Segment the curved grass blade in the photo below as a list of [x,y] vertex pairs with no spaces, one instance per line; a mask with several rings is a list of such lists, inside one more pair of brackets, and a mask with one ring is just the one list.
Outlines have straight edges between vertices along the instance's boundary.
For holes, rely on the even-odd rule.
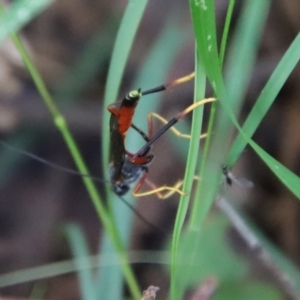
[[[215,92],[221,103],[223,110],[219,110],[218,117],[218,122],[214,129],[214,136],[205,172],[204,170],[201,194],[205,195],[202,200],[202,210],[196,211],[191,222],[192,227],[200,225],[204,217],[211,205],[214,199],[221,178],[220,165],[225,161],[226,153],[230,148],[228,136],[232,134],[235,125],[239,126],[235,117],[234,112],[241,101],[241,92],[231,88],[228,94],[222,78],[221,70],[217,68],[218,64],[218,58],[215,50],[216,46],[209,47],[212,42],[217,40],[213,39],[208,40],[204,38],[215,30],[215,27],[205,29],[198,24],[197,28],[202,27],[202,30],[195,30],[196,38],[199,33],[197,44],[202,43],[200,50],[199,48],[200,56],[207,60],[205,64],[206,72],[213,87],[215,87]],[[252,37],[255,46],[248,48],[253,54],[249,53],[250,57],[254,57],[257,47],[257,40],[260,35],[261,28],[252,26],[252,22],[263,24],[259,18],[265,18],[268,5],[267,0],[263,6],[261,1],[257,0],[253,1],[246,1],[240,21],[244,25],[240,27],[243,31],[240,32],[241,37]],[[247,81],[251,67],[247,70],[243,70],[242,65],[244,52],[239,51],[237,61],[240,65],[234,67],[231,78],[237,78],[234,76],[242,76],[237,72],[245,72],[244,76],[240,82],[245,90]],[[195,20],[201,22],[200,16],[208,14],[209,8],[204,11],[200,9],[199,16],[196,15]],[[243,43],[246,45],[251,42],[251,40]],[[230,82],[230,86],[233,87],[235,84]],[[214,52],[213,56],[208,52]],[[236,89],[241,87],[237,86]],[[205,204],[205,210],[203,207]]]
[[[130,0],[127,6],[123,17],[120,26],[116,39],[108,73],[104,98],[104,106],[102,118],[102,145],[106,145],[102,150],[102,158],[103,174],[107,174],[108,166],[108,158],[110,137],[108,128],[109,120],[109,114],[106,109],[108,105],[116,100],[127,60],[141,19],[146,7],[147,0]],[[115,297],[120,298],[120,294],[123,276],[120,270],[122,266],[111,269],[106,275],[102,273],[103,281],[100,276],[100,281],[97,282],[101,289],[105,291],[106,280],[105,277],[109,275],[114,282],[115,287],[115,291],[118,295],[115,294]],[[115,231],[121,230],[114,216],[114,207],[112,203],[119,200],[114,198],[113,194],[109,187],[106,187],[106,193],[108,197],[108,212],[115,223],[114,230]],[[103,246],[101,251],[115,251],[111,246],[109,238],[105,233],[102,238]],[[135,295],[139,292],[136,284],[134,284]]]
[[[251,137],[259,125],[265,115],[275,100],[278,94],[281,89],[294,68],[298,64],[300,57],[300,32],[284,55],[271,76],[261,93],[254,106],[247,118],[243,126],[243,131]],[[228,155],[227,162],[230,166],[234,164],[246,146],[246,142],[244,138],[239,134],[235,140],[233,145]]]
[[75,264],[79,270],[78,272],[80,287],[81,292],[83,300],[95,300],[99,299],[96,296],[93,278],[92,265],[90,264],[88,247],[83,232],[79,226],[74,224],[69,224],[65,229],[70,245],[72,251],[75,258]]
[[[201,157],[200,165],[199,178],[203,178],[206,167],[206,163],[209,156],[210,149],[211,145],[211,142],[213,135],[214,126],[216,122],[217,113],[218,109],[218,103],[217,101],[212,104],[210,112],[207,134],[205,141],[202,158]],[[235,0],[230,0],[227,11],[222,38],[220,49],[220,64],[222,69],[226,50],[226,48],[229,32],[229,29],[232,17]],[[202,210],[202,204],[200,201],[196,200],[193,207],[192,211],[191,224],[195,222],[196,217],[193,212]],[[201,191],[201,181],[197,186],[195,195],[195,199],[200,199]]]
[[255,151],[271,170],[288,189],[300,200],[300,178],[283,165],[278,161],[271,156],[265,151],[257,144],[253,141],[250,139],[249,135],[244,132],[241,127],[239,129],[241,134],[242,134],[245,139]]
[[[18,36],[14,34],[12,38],[21,55],[24,62],[41,96],[49,110],[53,118],[53,120],[63,137],[70,152],[79,171],[84,174],[89,174],[88,170],[84,162],[74,139],[63,117],[57,108],[38,71],[35,67],[31,60]],[[121,239],[116,230],[113,220],[108,213],[104,205],[92,180],[86,176],[82,178],[97,213],[112,241],[121,261],[123,262],[121,266],[127,281],[130,290],[135,299],[140,299],[140,292],[129,264],[127,258],[124,247],[122,244]]]
[[[178,25],[178,16],[173,14],[169,16],[164,28],[150,51],[143,67],[134,84],[134,88],[142,87],[147,89],[160,84],[165,81],[166,75],[171,66],[174,59],[180,47],[186,38],[186,30]],[[120,234],[125,244],[128,244],[130,237],[130,231],[132,223],[132,212],[121,203],[117,196],[111,193],[110,197],[114,212],[115,217],[118,221]],[[142,125],[147,125],[147,114],[152,111],[156,111],[159,104],[159,98],[163,95],[160,93],[147,96],[141,100],[142,103],[137,107],[134,118],[133,123],[138,125],[146,132]],[[107,286],[108,276],[114,279],[114,289],[117,290],[117,281],[116,283],[118,265],[106,268],[109,273],[100,274],[100,280],[97,280],[98,286],[98,295],[105,299],[105,294],[111,296],[109,289],[105,288],[105,293],[103,293],[103,287]],[[135,151],[141,147],[144,142],[136,138],[136,135],[131,135],[129,130],[126,139],[126,149]],[[111,247],[109,247],[107,238],[103,238],[103,254],[112,252]],[[126,199],[132,206],[136,202],[132,195],[127,195]],[[115,273],[108,270],[115,269]]]
[[[75,264],[73,259],[69,260],[60,261],[55,263],[47,264],[6,273],[0,275],[0,288],[2,288],[19,284],[36,281],[59,276],[76,272],[80,271],[79,266]],[[145,263],[152,264],[167,265],[169,260],[169,253],[164,251],[154,251],[129,251],[129,259],[130,263],[134,264]],[[103,266],[118,265],[119,263],[118,257],[110,253],[102,257],[98,255],[88,257],[89,261],[89,266],[91,266],[92,270],[103,267]],[[82,268],[87,268],[86,264],[84,267]]]
[[[243,144],[248,142],[255,151],[281,181],[299,198],[300,196],[300,179],[293,173],[272,157],[253,141],[251,140],[251,136],[240,127],[228,102],[222,101],[224,109],[234,125],[239,129],[240,133],[245,140]],[[266,109],[277,94],[279,90],[272,91],[275,84],[283,85],[284,81],[290,73],[295,65],[299,60],[299,51],[296,50],[300,44],[300,37],[298,35],[288,52],[288,54],[283,61],[286,65],[286,69],[282,63],[281,63],[276,71],[278,72],[270,79],[271,83],[267,83],[268,91],[266,98],[269,102],[265,104],[263,112],[266,113]],[[255,0],[247,3],[252,6],[247,8],[247,10],[243,17],[245,18],[244,24],[248,24],[248,28],[247,32],[253,28],[252,22],[256,23],[260,22],[254,18],[261,12],[261,18],[266,18],[266,13],[270,5],[269,1],[264,1],[263,7],[261,1]],[[235,57],[237,66],[235,66],[232,72],[231,86],[235,86],[239,87],[241,83],[240,81],[241,73],[247,72],[247,70],[243,70],[242,66],[244,61],[248,59],[249,53],[245,55],[244,51],[236,51]],[[233,88],[228,95],[229,99],[234,99],[239,96],[239,91],[235,92]],[[237,43],[236,49],[240,46],[246,42],[242,43],[246,33],[239,32],[241,38]],[[264,101],[265,91],[261,96]],[[256,51],[252,46],[249,50]],[[255,118],[253,113],[251,118]],[[256,106],[256,114],[258,109]],[[259,114],[261,119],[263,116]],[[261,30],[258,27],[257,30]]]
[[222,89],[224,89],[224,85],[222,76],[221,71],[221,63],[218,56],[217,39],[216,30],[215,9],[213,0],[201,1],[203,0],[190,0],[190,6],[192,18],[193,25],[194,29],[198,52],[205,70],[207,76],[217,96],[220,97]]
[[[198,52],[198,56],[204,66],[205,72],[214,90],[216,97],[225,101],[225,89],[221,71],[221,63],[218,54],[214,5],[214,1],[210,0],[206,1],[190,0],[190,4],[193,23]],[[195,197],[196,201],[193,208],[191,217],[189,227],[195,230],[199,227],[207,213],[214,199],[219,181],[220,174],[218,164],[222,159],[225,149],[227,132],[230,124],[228,119],[221,110],[222,114],[218,113],[217,118],[218,122],[215,126],[208,158],[201,172],[201,181],[196,190]],[[198,204],[201,208],[196,209]]]
[[[181,269],[176,272],[176,264],[178,261],[178,257],[188,257],[189,261],[184,264],[189,266],[193,265],[193,249],[196,249],[195,239],[191,244],[192,246],[189,254],[185,253],[178,253],[178,247],[180,244],[179,235],[181,231],[186,214],[187,207],[186,202],[181,212],[181,204],[180,204],[177,216],[178,223],[178,227],[175,227],[172,248],[172,266],[171,299],[181,299],[182,296],[186,287],[190,281],[190,276],[192,276],[192,272],[191,268],[185,266],[177,267],[177,269]],[[209,16],[209,12],[213,12],[213,3],[211,2],[202,3],[196,1],[191,3],[191,7],[193,18],[195,31],[197,31],[198,37],[197,43],[202,45],[208,43],[207,48],[209,52],[216,48],[216,43],[214,47],[211,43],[212,40],[216,41],[215,28],[213,23],[204,22],[200,24],[203,19],[202,17],[198,19],[197,18],[199,6],[202,11],[202,13],[207,14],[207,19],[211,20],[213,19]],[[222,40],[222,62],[225,51],[225,48],[234,0],[230,2],[224,33]],[[203,210],[202,206],[203,204],[203,196],[200,202],[200,197],[195,196],[194,206],[191,212],[193,216],[196,209]],[[204,97],[204,86],[201,92],[201,84],[197,83],[195,87],[196,87],[195,95],[199,95],[194,99],[200,99],[199,91]],[[193,181],[193,176],[195,171],[196,159],[193,163],[193,171],[189,173],[191,176],[187,178],[190,185]],[[193,122],[197,129],[201,123],[201,118],[197,119],[194,115]],[[190,234],[194,229],[193,229],[185,234],[185,238],[188,238]],[[196,155],[197,157],[198,148],[192,145],[192,140],[191,142],[191,148],[196,148]],[[214,67],[218,70],[218,58]],[[197,133],[194,140],[199,144],[198,138]],[[201,30],[197,30],[203,26],[208,28]],[[217,105],[213,102],[214,112]],[[209,63],[207,54],[205,63]],[[205,79],[204,74],[202,70],[203,81]],[[197,206],[201,201],[201,206],[197,208]],[[197,54],[203,59],[200,54],[201,50]],[[199,182],[198,187],[201,187],[201,182]],[[217,57],[217,53],[215,50],[215,57]],[[193,154],[188,157],[192,159]],[[199,57],[197,61],[201,61]],[[187,168],[188,173],[189,168]],[[178,229],[178,234],[176,234]]]
[[227,111],[232,122],[239,131],[241,135],[245,140],[255,151],[271,170],[286,186],[299,200],[300,198],[300,178],[288,169],[278,161],[271,156],[252,140],[249,135],[245,132],[243,130],[236,119],[232,111]]

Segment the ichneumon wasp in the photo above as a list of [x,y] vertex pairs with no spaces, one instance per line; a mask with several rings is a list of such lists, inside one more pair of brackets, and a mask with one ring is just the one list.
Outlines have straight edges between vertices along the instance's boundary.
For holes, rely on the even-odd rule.
[[[199,106],[216,100],[212,98],[206,99],[197,102],[189,106],[168,122],[166,120],[154,113],[150,114],[148,120],[148,134],[145,133],[131,122],[135,109],[140,98],[145,95],[162,91],[168,88],[185,82],[194,78],[194,72],[188,75],[156,88],[142,92],[139,90],[131,92],[121,101],[113,103],[107,108],[111,114],[110,124],[111,140],[111,158],[110,181],[85,174],[66,168],[60,166],[35,155],[22,150],[17,149],[2,141],[0,143],[4,146],[27,156],[49,166],[74,175],[91,177],[94,181],[112,183],[114,192],[145,222],[150,223],[142,216],[128,203],[121,196],[128,192],[131,184],[138,181],[133,193],[136,196],[146,196],[154,193],[160,198],[166,198],[175,193],[184,194],[180,189],[181,184],[180,180],[176,185],[171,187],[165,186],[157,188],[153,183],[146,178],[148,171],[148,167],[154,156],[150,152],[152,144],[170,128],[176,135],[182,135],[171,127],[192,110]],[[125,148],[124,143],[127,131],[130,127],[138,132],[146,142],[142,148],[134,154],[128,152]],[[156,118],[165,124],[157,133],[153,135],[152,130],[152,118]],[[139,190],[145,182],[152,190],[142,193],[138,193]],[[165,191],[168,191],[164,194],[161,194]]]
[[[206,103],[215,101],[214,98],[203,99],[189,106],[175,117],[169,121],[167,121],[154,113],[150,113],[148,117],[148,134],[145,133],[132,123],[132,119],[137,105],[142,96],[162,91],[168,88],[188,81],[194,78],[194,72],[188,75],[171,82],[143,92],[140,89],[129,92],[122,101],[115,102],[108,106],[108,109],[111,114],[110,123],[110,179],[114,192],[118,195],[123,195],[128,192],[132,183],[139,181],[133,191],[133,195],[138,197],[150,195],[155,193],[161,199],[167,198],[175,193],[185,194],[179,189],[182,183],[181,180],[172,187],[168,186],[156,187],[152,182],[147,179],[148,167],[154,157],[150,152],[152,144],[169,129],[173,129],[177,135],[180,135],[173,127],[181,118],[196,108]],[[147,143],[135,154],[126,151],[125,144],[126,133],[130,127],[137,131]],[[152,120],[154,117],[166,124],[154,135],[152,132]],[[152,189],[147,192],[139,193],[140,188],[145,183]]]

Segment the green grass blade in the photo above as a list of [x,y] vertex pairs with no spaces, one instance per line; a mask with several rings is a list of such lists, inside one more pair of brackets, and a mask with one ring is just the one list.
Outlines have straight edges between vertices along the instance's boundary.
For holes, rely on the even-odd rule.
[[[184,235],[181,240],[190,241],[189,246],[181,243],[177,242],[180,247],[179,255],[177,255],[177,259],[184,258],[185,261],[183,265],[178,268],[178,276],[175,275],[172,283],[175,287],[172,291],[172,299],[181,299],[186,288],[192,284],[193,280],[195,280],[194,276],[193,267],[197,254],[199,247],[199,231],[194,231],[197,230],[198,220],[195,218],[197,214],[196,211],[203,210],[203,205],[209,208],[211,204],[210,197],[203,197],[201,193],[201,181],[197,184],[197,188],[194,199],[193,206],[191,210],[191,217],[188,230]],[[212,103],[208,133],[208,136],[205,141],[205,146],[201,161],[201,174],[204,173],[206,161],[208,156],[210,142],[212,134],[214,121],[216,114],[217,103]],[[221,61],[220,65],[222,65],[225,49],[232,13],[234,1],[231,1],[229,5],[224,32],[222,38]],[[204,43],[212,41],[212,35],[207,41],[207,35],[205,34],[199,34],[197,43]],[[200,20],[196,18],[194,20],[194,27],[205,26],[208,24],[199,24]],[[207,30],[216,35],[213,27]],[[176,262],[175,256],[173,256],[172,267]],[[213,45],[207,45],[210,51]],[[207,212],[203,212],[203,219],[206,213]],[[213,69],[212,75],[215,76]],[[200,87],[197,83],[196,87]],[[212,4],[210,9],[213,9]],[[193,6],[190,7],[193,11]],[[189,254],[186,255],[188,250]],[[203,73],[203,79],[205,78]],[[176,249],[177,253],[179,250]]]
[[[73,259],[71,260],[67,260],[61,261],[54,263],[23,269],[2,274],[0,274],[0,288],[3,288],[19,284],[37,281],[49,278],[55,277],[80,271],[75,264]],[[141,263],[167,265],[169,260],[169,253],[163,251],[159,252],[147,251],[130,251],[129,255],[129,259],[130,263],[135,264]],[[88,266],[92,266],[92,269],[100,268],[104,266],[116,265],[120,263],[117,256],[109,254],[99,258],[99,255],[91,256],[88,258],[90,262]]]
[[[79,171],[84,174],[89,174],[88,170],[84,162],[74,139],[63,117],[58,110],[39,73],[32,62],[18,36],[14,34],[12,38],[21,55],[24,62],[41,96],[49,110],[57,127],[62,135],[69,150]],[[126,253],[120,237],[113,222],[113,220],[108,213],[101,199],[93,181],[87,177],[82,178],[99,218],[102,222],[105,229],[109,235],[122,263],[121,265],[130,290],[135,299],[140,299],[140,292],[132,271],[128,262]]]
[[[275,100],[279,92],[294,68],[298,64],[300,57],[300,32],[284,55],[271,76],[261,93],[243,126],[243,130],[251,137],[259,125],[265,115]],[[246,146],[246,142],[244,138],[240,135],[238,135],[229,153],[227,161],[229,165],[233,165],[241,154]]]
[[[220,67],[218,70],[218,59],[216,50],[212,58],[210,53],[217,47],[209,44],[216,40],[213,38],[209,40],[204,39],[216,29],[214,27],[205,29],[204,24],[200,29],[194,31],[199,35],[197,43],[201,45],[199,51],[202,58],[205,62],[204,64],[208,76],[213,87],[215,87],[215,92],[221,102],[223,110],[219,110],[218,121],[214,130],[214,137],[212,143],[208,164],[205,169],[203,178],[201,194],[206,196],[202,200],[202,208],[204,203],[207,203],[206,208],[196,212],[191,224],[194,226],[201,224],[201,220],[203,220],[205,211],[207,212],[215,196],[220,180],[220,166],[225,160],[226,153],[229,149],[229,145],[228,138],[234,129],[233,124],[238,125],[233,110],[236,112],[236,108],[241,101],[241,91],[233,89],[234,83],[232,78],[236,79],[235,84],[239,82],[242,86],[235,85],[245,91],[248,76],[251,69],[249,65],[247,70],[243,69],[243,60],[246,60],[243,51],[237,52],[237,66],[232,67],[229,85],[231,86],[230,93],[227,93],[222,77]],[[253,1],[247,1],[243,9],[243,13],[240,20],[242,31],[238,31],[240,36],[248,40],[248,36],[253,39],[254,46],[249,48],[250,53],[245,53],[251,57],[254,57],[257,46],[256,40],[259,39],[261,28],[251,25],[252,22],[262,24],[262,21],[257,18],[266,18],[266,9],[261,9],[261,1],[257,0]],[[195,15],[195,21],[199,22],[203,19],[211,17],[212,13],[209,13],[208,3],[206,11],[198,8],[198,12],[199,16]],[[246,73],[240,82],[236,77],[241,76],[239,72]],[[264,4],[264,8],[268,8],[268,4]],[[252,41],[243,42],[246,45]],[[242,42],[238,38],[236,41]],[[200,18],[203,14],[205,16]]]
[[242,128],[239,128],[243,136],[250,145],[255,151],[271,170],[288,189],[299,199],[300,199],[300,178],[288,169],[278,161],[271,156],[258,145],[253,141],[251,140],[247,134],[242,131]]
[[49,6],[55,0],[25,0],[21,1],[13,1],[7,10],[1,15],[0,22],[0,42],[9,35],[16,32],[32,20],[36,16]]
[[[123,276],[122,271],[120,265],[109,265],[100,267],[96,274],[94,283],[94,287],[97,299],[98,300],[111,299],[109,298],[116,299],[121,299],[123,295]],[[105,232],[101,239],[101,249],[100,253],[99,258],[111,253],[116,254],[116,253],[108,235]]]
[[218,54],[216,27],[215,14],[214,1],[212,0],[203,1],[199,0],[190,0],[190,6],[197,48],[207,76],[215,92],[218,97],[222,94],[221,92],[224,88],[223,78],[221,72],[221,65]]
[[[211,141],[213,136],[214,126],[216,122],[216,118],[218,109],[218,102],[212,103],[209,119],[207,134],[205,141],[203,152],[200,164],[200,168],[199,177],[203,179],[206,168],[206,164],[209,154],[211,145]],[[222,68],[225,55],[227,40],[228,40],[229,30],[230,25],[235,1],[231,0],[229,3],[226,16],[224,27],[221,44],[220,53],[220,64]],[[201,195],[201,181],[197,186],[195,195],[195,199],[192,211],[192,215],[190,224],[192,228],[196,222],[196,217],[195,212],[201,210],[202,204],[199,200]],[[209,197],[207,201],[208,203],[208,207],[210,206],[210,202]]]
[[[173,61],[177,54],[180,47],[187,39],[186,29],[178,24],[178,16],[173,13],[168,18],[165,25],[155,43],[150,50],[143,66],[132,87],[134,89],[141,87],[144,89],[148,89],[159,85],[164,82],[168,71],[172,65]],[[156,94],[145,96],[141,101],[136,110],[133,122],[146,132],[147,132],[147,123],[146,121],[148,112],[157,111],[163,93],[156,93]],[[132,222],[132,212],[122,203],[118,197],[111,193],[110,198],[113,205],[116,218],[118,221],[120,233],[125,243],[128,243],[130,231],[129,232]],[[144,143],[144,141],[136,136],[135,132],[129,131],[126,138],[126,149],[129,151],[137,151]],[[99,282],[99,291],[103,290],[102,286],[105,286],[108,275],[107,273]],[[134,206],[136,200],[131,195],[127,195],[126,199],[130,204]],[[105,241],[108,239],[104,239],[103,251],[112,251],[109,247],[105,246]],[[118,278],[117,271],[116,274],[110,273],[113,278]],[[101,297],[106,298],[102,291]],[[113,267],[117,270],[117,265]],[[100,252],[103,254],[106,252]]]
[[74,224],[69,224],[65,229],[70,245],[73,255],[75,258],[75,264],[79,270],[78,274],[81,291],[82,297],[83,300],[94,300],[98,299],[96,296],[95,291],[92,270],[92,265],[90,264],[88,247],[83,232],[79,226]]
[[[19,51],[26,66],[41,96],[49,110],[52,115],[55,124],[60,131],[63,136],[77,166],[80,172],[84,174],[88,174],[89,173],[84,163],[80,154],[77,146],[68,128],[63,117],[59,112],[39,73],[32,62],[25,49],[21,41],[17,35],[13,35],[12,38],[16,46]],[[93,202],[101,218],[107,226],[109,222],[106,215],[104,207],[98,195],[97,190],[95,186],[91,180],[87,177],[83,177],[83,180],[93,200]]]
[[[216,102],[212,104],[209,121],[207,134],[209,134],[205,140],[205,144],[201,160],[200,171],[200,178],[203,178],[205,173],[207,160],[209,156],[211,146],[211,142],[213,135],[214,137],[213,131],[215,130],[214,126],[216,122],[215,117],[216,119],[218,108],[218,103]],[[195,194],[195,199],[194,204],[192,210],[192,215],[190,221],[190,225],[192,228],[196,222],[197,224],[197,211],[203,211],[203,217],[206,213],[205,207],[209,208],[211,204],[211,199],[207,197],[207,201],[204,200],[200,201],[201,196],[202,192],[202,181],[197,186]],[[222,67],[225,54],[229,31],[229,27],[230,25],[235,1],[234,0],[229,3],[223,32],[220,53],[220,67]],[[211,47],[209,44],[212,39],[207,39],[205,34],[198,33],[198,40],[197,42],[202,44],[208,43],[207,47]],[[207,31],[215,32],[215,28],[213,26]],[[200,24],[196,25],[195,23],[194,27],[201,26],[205,26],[205,24]],[[200,22],[201,20],[195,18],[194,22]],[[201,56],[203,52],[199,51],[199,56]],[[215,61],[217,61],[217,57],[215,57]],[[203,201],[206,203],[203,206]],[[209,68],[209,61],[207,66]],[[194,9],[193,5],[191,9]],[[210,190],[213,191],[213,188]],[[218,70],[215,71],[218,72]]]
[[241,135],[245,140],[255,151],[271,170],[289,189],[299,200],[300,198],[300,178],[284,166],[278,161],[271,156],[252,140],[249,135],[245,132],[243,130],[232,113],[233,112],[228,111],[230,118],[232,122],[239,131]]
[[[210,52],[217,49],[216,42],[216,37],[214,23],[201,22],[206,19],[202,17],[197,18],[200,9],[202,14],[206,15],[207,19],[212,20],[212,14],[208,12],[213,12],[214,7],[212,2],[207,2],[204,6],[198,2],[191,2],[191,7],[197,43],[202,45],[207,43],[206,48],[199,49],[198,55],[202,58],[198,58],[198,60],[205,60],[204,63],[208,69],[212,67],[211,77],[217,77],[220,70],[220,66],[217,51],[214,51],[215,61],[214,59],[215,64],[213,63],[209,67],[210,61]],[[178,228],[175,227],[172,249],[172,266],[171,299],[181,299],[186,287],[189,283],[192,275],[192,268],[187,266],[193,266],[193,249],[196,249],[195,239],[190,240],[191,249],[186,262],[183,266],[176,268],[176,263],[178,263],[178,258],[186,257],[186,253],[178,253],[178,245],[179,247],[181,229],[185,218],[187,206],[183,208],[183,213],[179,219]],[[192,216],[191,221],[196,216],[195,211],[198,210],[202,210],[204,216],[211,204],[211,201],[206,201],[206,206],[203,201],[205,201],[204,197],[195,197],[194,205],[191,211]],[[226,27],[224,30],[222,56],[224,55],[229,26],[233,7],[231,5],[228,10],[228,14],[226,23]],[[185,240],[190,237],[190,232],[193,232],[193,220],[190,224],[192,230],[185,234]],[[195,94],[199,93],[196,99],[202,94],[202,98],[205,91],[200,88]],[[193,176],[189,178],[192,182],[195,169],[196,161],[194,161],[193,172],[189,173]],[[192,119],[197,122],[195,125],[199,127],[200,120]],[[196,89],[202,86],[198,82]],[[196,142],[199,144],[197,134],[196,136]],[[214,111],[216,107],[215,102],[213,105]],[[201,188],[201,181],[197,186]],[[206,140],[206,146],[209,144]],[[206,55],[202,55],[204,51]],[[203,72],[203,80],[205,78]],[[196,150],[198,153],[198,149],[196,146]],[[198,187],[198,194],[200,190]],[[204,29],[203,26],[208,28]],[[206,199],[209,200],[208,196]],[[204,30],[199,30],[201,28]]]
[[[214,6],[214,1],[204,1],[190,0],[190,4],[195,35],[198,51],[199,58],[203,64],[207,76],[218,98],[222,99],[225,94],[225,89],[221,71],[221,63],[218,55]],[[195,197],[196,201],[202,202],[194,205],[190,222],[189,226],[194,230],[198,228],[203,221],[214,199],[219,182],[220,174],[220,163],[224,154],[226,142],[224,140],[227,134],[229,123],[228,118],[218,112],[217,117],[218,123],[215,124],[214,133],[209,151],[209,155],[201,171],[201,181],[196,190]],[[200,205],[201,209],[196,209],[195,205]],[[202,196],[198,198],[199,194]]]
[[[190,193],[193,183],[200,143],[199,142],[199,137],[202,129],[203,111],[203,107],[200,107],[193,111],[193,117],[191,131],[191,138],[189,148],[188,159],[187,159],[185,175],[183,185],[183,191],[187,192],[187,195],[181,196],[177,212],[173,234],[171,250],[171,299],[180,298],[184,291],[178,289],[178,283],[181,283],[178,279],[178,273],[180,273],[178,266],[178,257],[183,255],[177,252],[180,244],[180,238],[187,213],[190,199]],[[196,70],[195,85],[194,102],[203,98],[205,91],[205,76],[202,64],[196,60]]]
[[[247,46],[248,41],[243,42],[245,36],[252,36],[257,49],[257,38],[261,29],[250,24],[255,24],[259,23],[262,24],[258,17],[265,19],[270,2],[264,0],[264,5],[258,0],[247,2],[246,11],[242,16],[245,32],[241,31],[237,33],[240,38],[236,38],[236,44],[235,49],[239,49],[239,51],[235,50],[233,55],[236,59],[236,63],[232,63],[232,74],[228,84],[232,87],[229,91],[228,97],[235,102],[238,97],[239,99],[242,95],[238,88],[245,86],[246,80],[249,75],[244,74],[249,72],[250,66],[243,68],[244,62],[248,60],[249,56],[253,58],[253,53],[257,52],[256,48]],[[223,107],[233,123],[240,131],[240,133],[245,140],[243,144],[248,142],[260,157],[283,183],[299,198],[300,194],[300,179],[293,173],[272,157],[254,142],[250,138],[249,133],[241,129],[231,109],[229,103],[222,101]],[[272,82],[267,84],[267,94],[265,93],[266,88],[262,94],[262,101],[266,99],[269,101],[264,108],[269,108],[268,107],[274,99],[285,80],[299,60],[299,51],[297,51],[299,44],[299,35],[290,48],[287,56],[284,56],[284,65],[281,63],[279,67],[276,69],[277,73],[269,79]],[[265,109],[259,114],[256,107],[256,111],[261,119],[265,114],[267,110]],[[274,84],[279,84],[278,90],[273,91]],[[245,55],[245,51],[240,51],[240,49],[249,49]],[[252,114],[252,120],[257,117],[253,114]],[[245,77],[241,81],[241,73]],[[257,32],[253,36],[252,30]],[[234,90],[233,86],[237,86],[236,91]]]
[[[106,145],[102,151],[102,156],[103,174],[107,174],[108,170],[108,158],[110,139],[108,124],[110,116],[106,108],[112,102],[116,101],[121,81],[129,54],[140,22],[145,9],[146,8],[147,0],[138,1],[136,0],[130,0],[127,6],[117,35],[109,69],[105,92],[103,105],[104,105],[102,120],[102,145]],[[110,269],[107,275],[102,274],[97,284],[99,284],[101,289],[106,283],[106,279],[103,276],[111,276],[114,280],[116,289],[119,291],[122,284],[122,275],[120,272],[120,268],[116,267]],[[107,186],[106,191],[109,199],[108,203],[109,213],[112,219],[113,217],[115,208],[113,203],[120,200],[116,198],[111,191],[111,187]],[[107,236],[105,235],[102,240],[103,242],[103,251],[109,251],[110,248],[113,253],[115,249],[111,249]],[[115,222],[116,230],[120,230],[120,226]],[[125,231],[129,231],[128,227],[122,226]],[[136,285],[134,289],[136,293],[139,292]],[[125,236],[122,241],[126,240]]]

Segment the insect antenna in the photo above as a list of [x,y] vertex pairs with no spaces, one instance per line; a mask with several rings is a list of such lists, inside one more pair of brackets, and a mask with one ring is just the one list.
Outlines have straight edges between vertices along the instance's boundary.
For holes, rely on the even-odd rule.
[[43,158],[37,155],[31,153],[24,150],[19,149],[7,143],[2,140],[0,140],[0,144],[6,148],[7,148],[13,151],[26,156],[34,160],[52,168],[59,170],[72,175],[91,178],[92,180],[96,182],[105,183],[105,182],[109,183],[109,181],[104,179],[101,179],[97,177],[87,174],[82,173],[78,171],[65,167],[61,166]]
[[147,220],[137,209],[124,198],[121,196],[117,195],[128,208],[134,212],[137,217],[143,222],[153,229],[161,234],[161,235],[166,236],[168,234],[159,227]]
[[[65,167],[59,165],[43,158],[35,154],[33,154],[24,150],[19,149],[7,143],[0,139],[0,144],[4,147],[8,149],[23,155],[27,157],[43,164],[57,170],[73,175],[83,177],[87,177],[98,183],[111,183],[107,180],[98,178],[98,177],[87,174],[82,173],[78,171]],[[120,200],[143,222],[153,229],[161,234],[166,236],[167,234],[157,226],[149,221],[132,205],[124,198],[118,195],[117,195]]]

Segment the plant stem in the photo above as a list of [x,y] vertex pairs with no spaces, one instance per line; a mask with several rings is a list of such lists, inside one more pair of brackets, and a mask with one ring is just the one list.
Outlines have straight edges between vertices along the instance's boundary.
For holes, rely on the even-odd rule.
[[[24,63],[32,78],[43,100],[51,113],[54,123],[62,135],[76,166],[81,173],[85,174],[89,174],[88,168],[83,160],[77,145],[71,133],[63,116],[59,111],[45,85],[38,71],[34,65],[20,39],[16,34],[12,34],[11,37],[23,59]],[[136,299],[140,299],[140,292],[132,270],[129,264],[125,248],[124,247],[115,225],[107,212],[103,202],[91,178],[84,176],[82,179],[94,206],[98,216],[102,223],[106,231],[111,239],[112,243],[117,251],[124,274],[133,297]],[[3,8],[0,4],[0,12],[3,12]]]

